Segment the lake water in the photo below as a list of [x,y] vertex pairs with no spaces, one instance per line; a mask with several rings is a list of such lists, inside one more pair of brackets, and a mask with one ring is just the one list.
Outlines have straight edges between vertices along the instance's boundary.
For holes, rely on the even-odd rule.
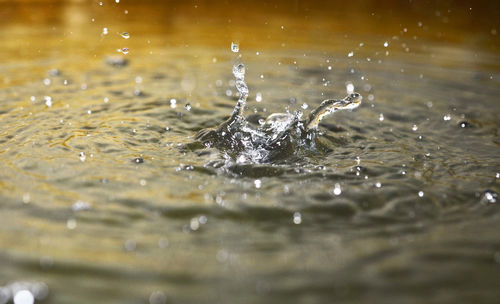
[[[17,290],[27,289],[45,303],[495,303],[500,296],[500,210],[500,80],[499,5],[494,3],[447,6],[375,1],[321,4],[296,1],[219,3],[210,1],[133,4],[126,1],[71,1],[63,2],[0,4],[0,157],[0,303],[11,301]],[[343,111],[321,121],[318,136],[325,150],[262,164],[235,161],[216,149],[186,149],[199,129],[216,126],[229,116],[238,98],[232,73],[233,63],[244,62],[249,94],[246,111],[255,121],[276,112],[311,111],[324,99],[344,97],[351,88],[363,95],[363,104],[353,112]],[[230,51],[232,41],[239,43],[239,53]]]

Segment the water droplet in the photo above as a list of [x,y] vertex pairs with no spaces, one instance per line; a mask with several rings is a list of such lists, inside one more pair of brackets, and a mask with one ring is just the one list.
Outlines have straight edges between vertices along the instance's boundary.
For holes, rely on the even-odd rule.
[[447,114],[443,116],[443,120],[447,121],[451,120],[451,115],[449,114]]
[[115,0],[116,3],[119,3],[121,1],[119,0]]
[[256,102],[261,102],[262,100],[262,95],[259,91],[257,94],[256,92]]
[[261,188],[262,183],[260,179],[256,179],[255,181],[254,179],[254,184],[257,189]]
[[302,221],[301,214],[300,212],[295,212],[293,215],[293,220],[294,224],[299,225],[297,224],[301,224]]
[[339,195],[340,195],[342,191],[339,183],[336,183],[333,190],[333,194],[338,196]]
[[49,96],[44,96],[45,103],[47,107],[52,107],[52,98]]
[[16,304],[33,304],[34,302],[34,297],[32,293],[28,290],[25,289],[17,291],[13,299],[13,303]]
[[136,157],[138,158],[134,158],[133,161],[135,163],[144,163],[144,159],[140,157]]
[[170,100],[170,104],[171,108],[176,108],[176,106],[177,100],[173,98],[171,99]]
[[129,48],[127,47],[125,47],[121,49],[117,49],[117,53],[118,52],[125,54],[125,55],[129,53]]
[[234,75],[236,79],[243,80],[245,76],[245,67],[242,63],[233,66],[233,75]]
[[346,86],[346,90],[348,94],[350,94],[354,92],[354,85],[352,83],[348,83]]
[[90,210],[91,208],[91,207],[90,203],[80,200],[79,200],[72,205],[72,210],[75,212],[83,211],[86,210]]
[[460,122],[459,122],[458,126],[462,128],[470,128],[471,126],[472,125],[468,122],[466,121],[462,121]]
[[79,159],[80,157],[81,162],[85,162],[86,158],[86,157],[84,152],[80,152],[79,155]]
[[498,197],[498,193],[495,192],[491,190],[486,190],[483,194],[483,198],[482,200],[488,203],[492,204],[497,202]]
[[129,39],[130,38],[130,34],[128,32],[124,32],[120,35],[125,39]]
[[234,42],[232,42],[231,45],[231,51],[235,53],[238,53],[239,51],[239,44]]

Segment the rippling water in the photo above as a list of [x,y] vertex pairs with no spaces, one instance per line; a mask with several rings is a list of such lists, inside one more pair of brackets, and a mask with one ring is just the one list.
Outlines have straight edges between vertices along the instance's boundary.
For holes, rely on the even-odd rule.
[[[344,28],[344,23],[298,5],[293,12],[249,10],[254,25],[230,16],[214,16],[204,1],[197,8],[176,3],[177,10],[164,21],[165,7],[151,4],[143,7],[106,1],[101,9],[98,3],[71,4],[42,10],[69,16],[59,21],[38,21],[44,26],[34,27],[27,18],[3,23],[5,46],[0,52],[0,153],[2,160],[0,167],[0,287],[19,281],[44,282],[50,291],[43,303],[93,302],[138,303],[190,303],[317,302],[373,303],[471,302],[494,303],[500,295],[498,284],[500,253],[498,197],[500,174],[500,56],[498,52],[498,17],[480,35],[471,28],[463,42],[446,24],[433,24],[432,18],[448,16],[451,23],[459,17],[442,9],[432,17],[408,13],[406,24],[394,17],[376,33],[377,20],[367,21],[351,33]],[[275,112],[300,110],[309,114],[323,99],[344,97],[349,87],[364,95],[363,104],[353,112],[340,112],[323,120],[319,129],[320,153],[299,155],[265,164],[240,163],[226,159],[218,149],[186,149],[199,129],[216,126],[229,116],[238,98],[231,69],[237,55],[247,68],[245,80],[250,90],[246,112],[253,123]],[[239,54],[230,51],[232,41],[240,41]],[[295,15],[305,13],[315,18],[303,20]],[[4,4],[14,15],[24,12]],[[499,17],[496,5],[490,14]]]

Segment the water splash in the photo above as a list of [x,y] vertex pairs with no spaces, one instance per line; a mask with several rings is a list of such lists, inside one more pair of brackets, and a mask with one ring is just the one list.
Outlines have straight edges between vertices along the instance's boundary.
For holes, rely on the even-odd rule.
[[[344,109],[355,109],[361,102],[361,95],[353,92],[354,84],[347,83],[347,89],[350,94],[342,100],[336,100],[332,99],[323,101],[318,108],[314,109],[308,117],[302,120],[302,111],[272,114],[265,120],[259,119],[260,126],[256,127],[249,123],[243,114],[249,94],[249,90],[245,80],[246,66],[237,60],[232,69],[235,80],[235,86],[238,92],[238,100],[232,114],[229,119],[221,124],[215,129],[203,129],[194,137],[206,147],[215,147],[223,152],[225,166],[232,166],[235,162],[239,164],[252,163],[262,163],[285,159],[290,156],[297,156],[306,151],[316,152],[316,129],[322,118],[336,111]],[[340,194],[340,186],[336,185],[334,191],[336,195]],[[257,102],[262,101],[262,94],[258,92],[256,98]],[[302,109],[307,109],[308,105],[304,103]],[[231,50],[234,51],[234,42],[231,46]]]

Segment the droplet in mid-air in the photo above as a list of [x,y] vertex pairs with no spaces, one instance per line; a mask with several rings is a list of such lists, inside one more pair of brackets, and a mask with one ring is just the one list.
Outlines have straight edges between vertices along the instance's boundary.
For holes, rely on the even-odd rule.
[[130,37],[129,33],[128,32],[124,32],[120,35],[125,39],[129,39]]
[[235,53],[238,53],[239,51],[239,44],[234,42],[232,42],[231,45],[231,51]]
[[125,55],[129,53],[129,48],[127,47],[125,47],[121,49],[117,49],[117,52],[125,54]]

